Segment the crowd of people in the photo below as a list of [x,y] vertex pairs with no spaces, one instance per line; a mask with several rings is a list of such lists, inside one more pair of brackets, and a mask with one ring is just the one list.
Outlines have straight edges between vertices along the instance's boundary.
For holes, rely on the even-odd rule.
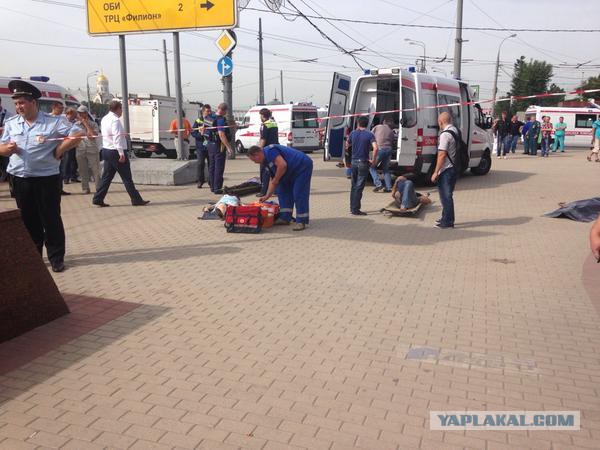
[[549,116],[543,116],[541,123],[533,116],[528,116],[524,123],[519,120],[517,115],[513,115],[509,120],[506,112],[502,112],[501,117],[494,121],[492,128],[494,133],[496,153],[498,159],[502,158],[507,159],[510,153],[515,154],[518,142],[522,140],[524,147],[523,154],[527,155],[536,156],[539,148],[541,157],[548,157],[551,152],[556,152],[560,149],[561,154],[565,152],[565,139],[567,127],[563,117],[559,118],[558,122],[552,124]]
[[[10,158],[6,171],[11,175],[14,193],[25,224],[40,253],[45,245],[53,271],[64,271],[65,235],[60,212],[60,205],[63,183],[80,182],[83,194],[91,194],[90,181],[93,176],[95,191],[92,202],[96,206],[107,207],[105,200],[114,176],[119,173],[133,206],[145,206],[150,202],[142,198],[132,179],[126,134],[120,119],[123,109],[118,99],[112,101],[99,129],[85,106],[64,109],[59,101],[50,114],[40,111],[37,101],[41,95],[38,89],[25,81],[13,80],[9,85],[15,104],[17,115],[7,119],[0,104],[0,117],[4,130],[0,139],[0,153],[6,166],[6,158]],[[309,223],[310,188],[313,169],[313,160],[302,152],[279,144],[278,127],[269,109],[260,110],[261,124],[259,145],[249,148],[248,157],[260,167],[261,192],[257,196],[264,203],[276,194],[281,208],[276,225],[288,225],[295,221],[294,231],[303,231]],[[386,117],[370,132],[368,116],[360,116],[346,143],[346,165],[351,180],[349,210],[353,216],[367,215],[362,209],[362,196],[368,177],[373,179],[376,192],[390,193],[400,211],[407,211],[421,204],[430,203],[429,197],[416,193],[412,180],[407,177],[398,177],[393,185],[389,168],[395,134],[392,118]],[[178,142],[178,133],[183,133],[184,147],[177,145],[178,159],[189,159],[189,138],[195,138],[198,158],[198,189],[207,182],[213,194],[223,194],[223,179],[227,154],[233,154],[233,132],[226,119],[228,104],[221,103],[214,114],[209,104],[202,105],[201,115],[192,125],[185,119],[183,131],[179,129],[176,119],[171,125],[171,131]],[[515,153],[519,139],[523,139],[525,154],[536,155],[538,144],[542,149],[541,156],[546,157],[551,150],[551,136],[554,132],[553,151],[564,151],[565,122],[562,116],[554,126],[546,116],[541,123],[529,116],[525,123],[504,113],[492,126],[498,143],[497,156],[506,158],[509,153]],[[437,184],[442,208],[441,217],[434,223],[439,229],[453,228],[455,221],[453,193],[461,166],[456,164],[463,140],[448,111],[438,115],[439,136],[438,149],[430,182]],[[593,153],[597,158],[600,147],[600,119],[593,124]],[[380,164],[383,172],[383,182],[376,169]],[[598,233],[593,231],[591,239],[597,241]],[[100,135],[102,143],[100,148],[96,141]],[[81,180],[73,167],[76,163]],[[208,168],[208,181],[204,174]]]

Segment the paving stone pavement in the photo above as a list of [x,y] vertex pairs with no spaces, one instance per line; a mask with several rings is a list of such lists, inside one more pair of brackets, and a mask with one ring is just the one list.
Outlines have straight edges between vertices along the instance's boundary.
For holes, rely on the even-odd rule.
[[[0,377],[0,449],[300,449],[535,449],[600,448],[600,342],[598,299],[590,299],[582,281],[590,224],[540,217],[559,202],[598,196],[600,164],[586,163],[583,150],[543,159],[521,156],[497,161],[488,176],[461,178],[456,191],[457,229],[435,230],[432,224],[441,212],[436,191],[433,205],[414,218],[387,218],[376,213],[389,197],[365,189],[364,209],[372,213],[361,219],[348,215],[349,183],[334,163],[315,160],[309,229],[298,234],[283,226],[257,235],[226,234],[221,223],[196,220],[202,205],[215,198],[194,187],[139,187],[151,206],[131,208],[121,186],[113,186],[106,200],[111,208],[93,208],[87,195],[63,197],[63,214],[68,240],[67,271],[53,276],[63,293],[139,304],[136,308]],[[429,430],[429,410],[581,410],[581,431],[488,431],[446,432]],[[228,183],[243,181],[258,171],[245,157],[229,162]],[[4,183],[0,187],[0,208],[13,206]],[[587,280],[595,278],[588,259]],[[80,185],[66,186],[74,194]]]

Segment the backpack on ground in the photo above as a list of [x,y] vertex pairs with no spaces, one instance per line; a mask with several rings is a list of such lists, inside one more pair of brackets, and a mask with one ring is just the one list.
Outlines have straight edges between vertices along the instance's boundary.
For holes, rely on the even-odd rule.
[[456,161],[454,161],[448,151],[448,157],[453,166],[456,168],[457,174],[461,174],[467,170],[469,166],[470,157],[467,144],[462,138],[460,130],[457,133],[451,130],[445,130],[441,133],[448,132],[453,138],[456,144]]

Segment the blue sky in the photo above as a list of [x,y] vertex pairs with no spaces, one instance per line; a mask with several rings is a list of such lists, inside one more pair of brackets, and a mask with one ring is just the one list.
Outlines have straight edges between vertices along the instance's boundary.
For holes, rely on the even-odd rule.
[[[2,48],[2,76],[25,75],[48,75],[57,83],[73,89],[85,88],[86,74],[101,68],[111,81],[111,92],[120,92],[118,42],[116,37],[90,37],[86,30],[85,10],[28,0],[0,0],[3,18],[0,33]],[[279,89],[279,71],[284,70],[285,100],[327,103],[333,71],[338,71],[357,76],[361,71],[351,58],[342,54],[301,18],[291,22],[279,15],[245,10],[240,13],[239,46],[234,55],[234,100],[236,109],[243,109],[255,103],[258,95],[258,44],[256,36],[259,16],[263,21],[265,60],[266,98],[271,99]],[[346,49],[366,48],[360,55],[364,66],[373,67],[410,66],[423,52],[422,48],[405,42],[406,38],[424,41],[428,57],[453,57],[454,31],[336,23],[337,29],[325,22],[314,20],[326,33]],[[540,9],[540,2],[533,0],[464,0],[464,26],[503,28],[600,28],[596,2],[581,0],[570,1],[544,0],[545,9]],[[600,65],[597,44],[600,34],[520,32],[517,38],[507,40],[503,46],[499,88],[501,93],[508,90],[513,61],[520,56],[546,60],[556,66],[554,82],[570,90],[579,83],[581,78],[600,74],[599,68],[577,69],[558,66],[595,60],[592,64]],[[400,23],[453,26],[456,12],[456,0],[422,0],[418,1],[386,0],[357,1],[353,0],[294,0],[294,4],[304,12],[314,14],[311,8],[327,16]],[[218,34],[215,30],[181,34],[182,76],[185,98],[216,103],[222,98],[221,85],[215,66],[220,54],[212,42]],[[164,94],[165,88],[162,54],[162,38],[172,48],[171,34],[128,35],[130,92]],[[464,31],[463,78],[480,85],[483,99],[491,95],[495,59],[500,41],[511,32],[471,31]],[[429,68],[450,74],[453,66],[451,62],[429,63]],[[249,6],[264,9],[265,5],[259,0],[251,0]],[[64,3],[82,6],[84,0],[60,0]],[[316,58],[316,63],[301,62]],[[170,56],[171,82],[173,68]]]

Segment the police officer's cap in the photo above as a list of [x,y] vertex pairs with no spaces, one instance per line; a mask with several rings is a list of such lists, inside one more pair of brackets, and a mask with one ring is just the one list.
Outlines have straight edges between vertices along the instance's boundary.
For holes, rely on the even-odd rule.
[[39,99],[42,95],[39,89],[27,82],[22,80],[11,80],[8,85],[8,87],[11,93],[11,97],[14,99],[25,96],[33,97],[31,98],[35,99]]

